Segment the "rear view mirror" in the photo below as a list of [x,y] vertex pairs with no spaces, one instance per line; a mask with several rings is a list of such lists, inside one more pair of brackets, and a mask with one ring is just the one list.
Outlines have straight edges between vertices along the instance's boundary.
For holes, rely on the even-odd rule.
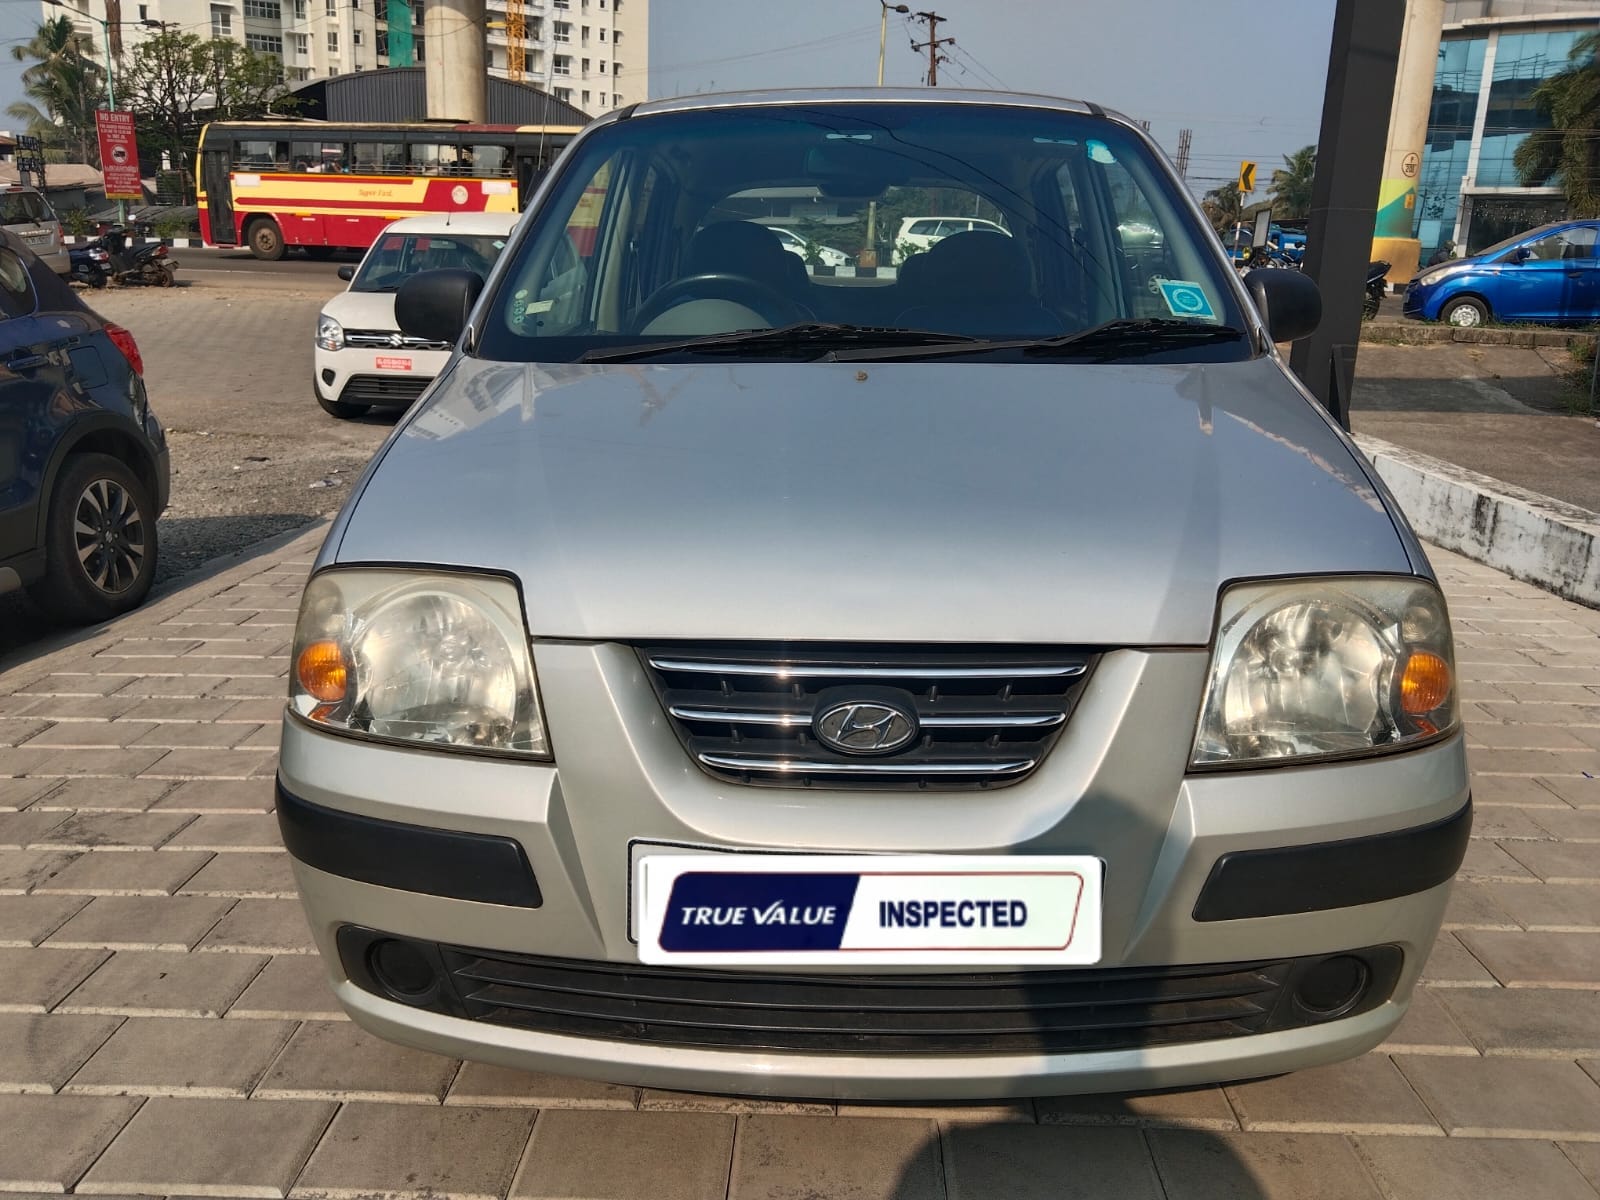
[[1245,275],[1244,283],[1260,311],[1272,340],[1277,343],[1291,342],[1309,336],[1320,324],[1322,309],[1320,290],[1312,279],[1299,271],[1280,268],[1258,268]]
[[440,269],[421,272],[411,277],[400,287],[395,300],[395,315],[402,332],[409,336],[435,342],[454,344],[465,328],[471,312],[484,287],[484,278],[475,272],[461,269]]
[[341,281],[349,282],[354,279],[355,269],[353,266],[346,265],[338,268],[337,272],[337,276]]

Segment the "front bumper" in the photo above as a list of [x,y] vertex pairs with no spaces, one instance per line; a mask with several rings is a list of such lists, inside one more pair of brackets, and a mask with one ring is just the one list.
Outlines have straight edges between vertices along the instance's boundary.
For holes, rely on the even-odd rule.
[[[1032,777],[992,792],[862,793],[751,788],[709,778],[687,760],[630,647],[539,643],[535,651],[557,766],[384,747],[285,723],[280,785],[289,796],[327,813],[470,835],[500,846],[500,866],[454,874],[491,883],[501,868],[536,880],[535,896],[482,895],[453,883],[450,854],[339,856],[286,830],[300,891],[341,1004],[364,1026],[391,1039],[462,1057],[628,1083],[719,1092],[844,1098],[953,1098],[1155,1088],[1261,1075],[1350,1057],[1380,1042],[1403,1016],[1460,863],[1469,786],[1460,736],[1401,755],[1350,763],[1214,775],[1185,775],[1188,743],[1208,658],[1204,652],[1112,652],[1103,656],[1059,742]],[[1106,862],[1103,962],[1091,971],[1273,963],[1379,946],[1397,947],[1398,969],[1367,1009],[1296,1027],[1250,1026],[1207,1041],[1014,1051],[860,1053],[847,1035],[826,1051],[664,1043],[524,1027],[401,1001],[367,989],[341,959],[340,934],[351,925],[445,946],[585,964],[638,964],[630,927],[630,842],[819,852],[1093,853]],[[1368,853],[1397,831],[1424,832],[1431,869],[1374,892]],[[1296,887],[1304,871],[1252,852],[1348,843]],[[1250,885],[1213,913],[1202,900],[1232,871]]]
[[321,399],[388,408],[405,408],[415,401],[449,361],[450,352],[444,351],[398,349],[379,350],[363,347],[348,347],[334,352],[319,347],[314,348],[314,385],[316,393]]

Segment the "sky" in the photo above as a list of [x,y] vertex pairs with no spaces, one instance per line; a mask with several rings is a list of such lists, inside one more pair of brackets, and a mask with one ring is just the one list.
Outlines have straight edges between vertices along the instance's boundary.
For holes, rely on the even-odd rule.
[[2,114],[13,103],[25,98],[21,81],[21,73],[25,64],[16,61],[12,54],[12,46],[29,41],[41,20],[41,10],[37,0],[0,0],[0,129],[10,128],[16,123]]
[[[1283,6],[1245,0],[937,0],[940,36],[957,39],[939,70],[939,86],[995,87],[1089,100],[1151,122],[1151,132],[1173,158],[1181,127],[1193,129],[1189,178],[1198,192],[1235,178],[1240,160],[1257,160],[1264,180],[1286,155],[1317,140],[1335,0],[1298,0]],[[872,84],[876,77],[880,9],[876,0],[651,0],[650,91],[652,98],[759,87]],[[927,56],[912,53],[910,41],[926,41],[926,26],[890,12],[885,60],[885,84],[921,85]],[[915,12],[929,7],[905,0]]]

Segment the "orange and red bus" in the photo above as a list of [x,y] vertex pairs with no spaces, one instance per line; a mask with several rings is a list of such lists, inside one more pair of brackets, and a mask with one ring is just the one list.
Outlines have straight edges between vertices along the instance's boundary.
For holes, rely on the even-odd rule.
[[202,130],[197,198],[201,233],[207,247],[246,247],[258,258],[275,261],[295,246],[321,258],[339,249],[367,249],[389,222],[403,217],[442,212],[512,212],[579,130],[579,126],[335,123],[314,120],[211,123]]

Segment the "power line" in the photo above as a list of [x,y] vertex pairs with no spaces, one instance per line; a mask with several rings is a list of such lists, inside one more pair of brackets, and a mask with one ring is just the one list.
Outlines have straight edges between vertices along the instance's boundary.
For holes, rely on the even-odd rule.
[[927,84],[931,87],[937,87],[938,67],[940,63],[951,61],[939,50],[942,45],[953,45],[956,40],[952,37],[940,39],[937,35],[937,26],[947,19],[932,11],[925,11],[914,14],[917,19],[927,24],[929,37],[927,42],[919,44],[913,42],[913,49],[918,52],[928,50],[929,66],[927,76]]

